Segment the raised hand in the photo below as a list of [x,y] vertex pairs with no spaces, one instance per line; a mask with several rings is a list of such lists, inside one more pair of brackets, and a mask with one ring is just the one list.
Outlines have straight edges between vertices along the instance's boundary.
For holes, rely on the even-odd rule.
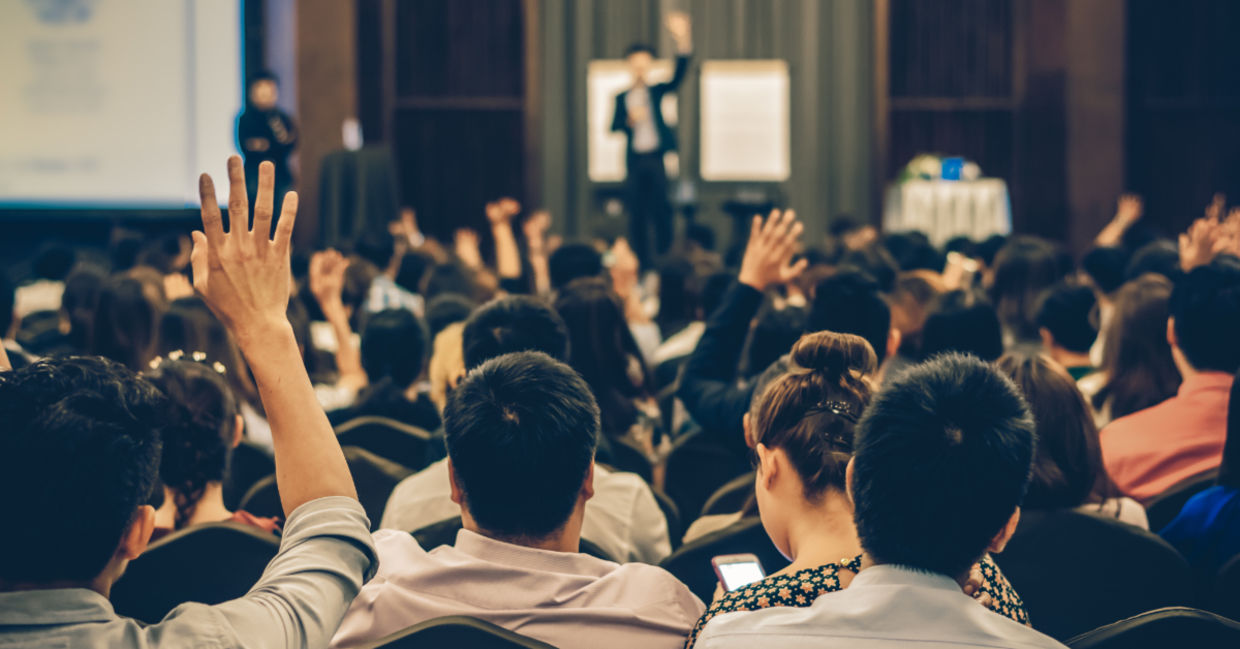
[[339,252],[333,249],[329,249],[312,254],[309,266],[309,284],[311,292],[319,303],[322,309],[331,306],[342,305],[342,297],[345,273],[349,264],[348,260]]
[[1205,214],[1205,218],[1217,221],[1221,220],[1223,216],[1223,211],[1226,205],[1226,196],[1222,193],[1215,193],[1212,198],[1211,203],[1206,207]]
[[675,11],[668,14],[666,21],[667,28],[680,51],[687,51],[691,43],[691,22],[688,14],[682,11]]
[[1184,271],[1188,272],[1197,267],[1210,263],[1217,254],[1225,251],[1231,238],[1224,226],[1215,217],[1206,216],[1196,220],[1185,233],[1180,234],[1178,241],[1181,266]]
[[796,218],[793,210],[783,211],[773,210],[765,221],[759,216],[754,217],[749,238],[742,261],[738,281],[763,292],[769,287],[787,283],[800,275],[809,263],[804,258],[793,265],[792,258],[796,252],[803,226]]
[[230,231],[225,232],[213,181],[208,174],[201,174],[199,183],[203,229],[192,234],[194,244],[191,255],[195,289],[243,346],[250,335],[275,326],[288,326],[286,314],[290,288],[290,245],[298,204],[296,191],[287,193],[273,239],[269,236],[273,214],[274,166],[268,161],[259,166],[259,185],[255,204],[253,224],[249,227],[247,196],[242,160],[238,155],[228,159]]
[[1117,202],[1117,208],[1114,221],[1127,227],[1139,220],[1143,213],[1143,202],[1140,196],[1133,194],[1125,194],[1120,196]]
[[455,231],[454,238],[454,249],[458,258],[469,268],[478,269],[484,265],[479,246],[479,238],[477,232],[468,228],[460,228]]

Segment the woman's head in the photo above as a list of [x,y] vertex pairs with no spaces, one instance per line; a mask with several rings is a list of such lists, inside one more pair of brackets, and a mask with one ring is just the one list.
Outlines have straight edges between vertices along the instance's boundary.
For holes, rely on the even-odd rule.
[[1064,369],[1044,354],[1028,351],[1016,351],[1005,354],[996,364],[1021,389],[1029,404],[1036,424],[1037,444],[1032,478],[1023,505],[1028,510],[1074,508],[1088,502],[1100,502],[1110,489],[1102,459],[1098,433],[1088,406],[1072,378]]
[[371,383],[376,384],[387,380],[402,390],[408,387],[421,375],[425,359],[426,333],[422,324],[413,313],[405,309],[387,309],[369,316],[361,337],[361,363]]
[[1143,275],[1125,284],[1116,294],[1113,312],[1104,330],[1105,340],[1101,369],[1108,381],[1094,397],[1093,407],[1100,408],[1109,401],[1111,418],[1118,418],[1157,404],[1174,395],[1179,388],[1181,377],[1172,357],[1166,334],[1172,283],[1166,277],[1152,273]]
[[100,287],[92,324],[90,352],[122,363],[136,371],[142,370],[155,354],[156,328],[163,309],[163,295],[146,282],[127,274],[110,276]]
[[240,441],[242,424],[237,401],[220,371],[228,372],[221,362],[211,360],[204,354],[186,351],[185,355],[172,354],[174,358],[163,358],[156,361],[145,377],[168,398],[168,408],[162,430],[162,455],[159,474],[163,484],[173,492],[176,509],[176,527],[180,528],[190,520],[208,485],[214,482],[222,482],[226,475],[232,450]]
[[1003,353],[1002,329],[995,308],[982,297],[973,291],[958,289],[941,294],[932,301],[922,328],[920,350],[923,360],[939,354],[954,351],[971,354],[985,361],[993,361]]
[[803,503],[820,505],[830,492],[844,493],[846,467],[852,455],[853,433],[856,422],[869,402],[873,390],[865,377],[876,371],[877,358],[869,343],[859,336],[822,331],[803,336],[793,347],[788,370],[765,387],[745,419],[748,440],[755,450],[758,462],[756,481],[757,502],[768,534],[783,553],[788,554],[788,523],[803,510]]
[[224,326],[199,296],[174,299],[160,318],[158,329],[157,353],[163,356],[178,350],[194,350],[204,352],[209,359],[222,363],[228,371],[224,377],[235,396],[262,412],[257,390],[239,349]]
[[1005,333],[1018,341],[1038,341],[1038,328],[1034,321],[1036,301],[1041,292],[1058,281],[1069,269],[1063,267],[1063,263],[1056,247],[1047,241],[1031,237],[1014,237],[1000,250],[994,261],[994,279],[991,288],[991,296]]

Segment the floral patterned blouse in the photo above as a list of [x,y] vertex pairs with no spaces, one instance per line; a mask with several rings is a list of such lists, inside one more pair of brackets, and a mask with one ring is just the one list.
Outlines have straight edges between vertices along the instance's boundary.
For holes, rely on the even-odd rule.
[[[788,575],[773,575],[718,597],[696,623],[686,643],[686,649],[692,648],[704,625],[716,616],[736,611],[754,611],[775,606],[808,607],[821,595],[842,589],[839,575],[841,570],[856,574],[860,569],[861,555],[850,560],[846,559],[814,568],[804,569]],[[1028,616],[1022,601],[988,554],[978,565],[982,575],[982,592],[990,595],[989,606],[993,611],[1022,624],[1028,624]]]

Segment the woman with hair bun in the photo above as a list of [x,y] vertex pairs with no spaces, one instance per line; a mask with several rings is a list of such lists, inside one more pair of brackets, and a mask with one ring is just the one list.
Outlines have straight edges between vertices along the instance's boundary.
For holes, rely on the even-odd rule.
[[[706,624],[720,614],[779,606],[808,607],[821,595],[847,587],[861,567],[861,549],[853,519],[853,506],[845,487],[846,468],[852,456],[854,427],[872,397],[871,380],[877,368],[877,358],[867,340],[855,335],[825,331],[804,335],[793,348],[788,370],[765,386],[744,418],[745,436],[756,457],[755,497],[764,528],[775,546],[792,564],[759,581],[729,592],[718,591],[714,601],[696,625],[687,643],[690,648]],[[970,583],[980,601],[996,612],[1026,625],[1028,621],[1022,602],[988,556],[975,566]]]
[[208,364],[205,354],[173,352],[166,358],[157,358],[144,376],[168,398],[162,436],[162,451],[159,474],[164,490],[164,504],[157,510],[155,538],[192,525],[228,521],[250,525],[269,532],[277,532],[278,525],[275,519],[256,517],[244,511],[231,512],[223,503],[223,486],[233,450],[241,441],[243,423],[238,402],[223,376],[224,366],[217,362]]

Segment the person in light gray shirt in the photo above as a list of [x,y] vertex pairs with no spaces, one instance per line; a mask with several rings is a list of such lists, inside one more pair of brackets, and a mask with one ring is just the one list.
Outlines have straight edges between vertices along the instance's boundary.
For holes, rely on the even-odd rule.
[[142,555],[154,528],[155,512],[146,502],[157,474],[164,398],[151,384],[114,361],[83,357],[46,361],[12,372],[0,372],[0,519],[6,520],[5,544],[0,554],[0,647],[196,647],[325,648],[351,602],[377,566],[374,547],[345,460],[324,413],[314,405],[316,399],[286,314],[289,292],[289,244],[298,201],[295,192],[286,196],[275,237],[271,239],[273,172],[270,162],[261,165],[253,226],[247,230],[246,190],[241,160],[235,156],[228,161],[232,231],[225,234],[211,179],[201,178],[203,232],[195,232],[192,259],[196,289],[229,329],[250,364],[272,427],[278,484],[287,521],[280,550],[254,588],[241,598],[215,606],[187,602],[174,609],[161,623],[145,626],[116,614],[107,598],[129,561]]

